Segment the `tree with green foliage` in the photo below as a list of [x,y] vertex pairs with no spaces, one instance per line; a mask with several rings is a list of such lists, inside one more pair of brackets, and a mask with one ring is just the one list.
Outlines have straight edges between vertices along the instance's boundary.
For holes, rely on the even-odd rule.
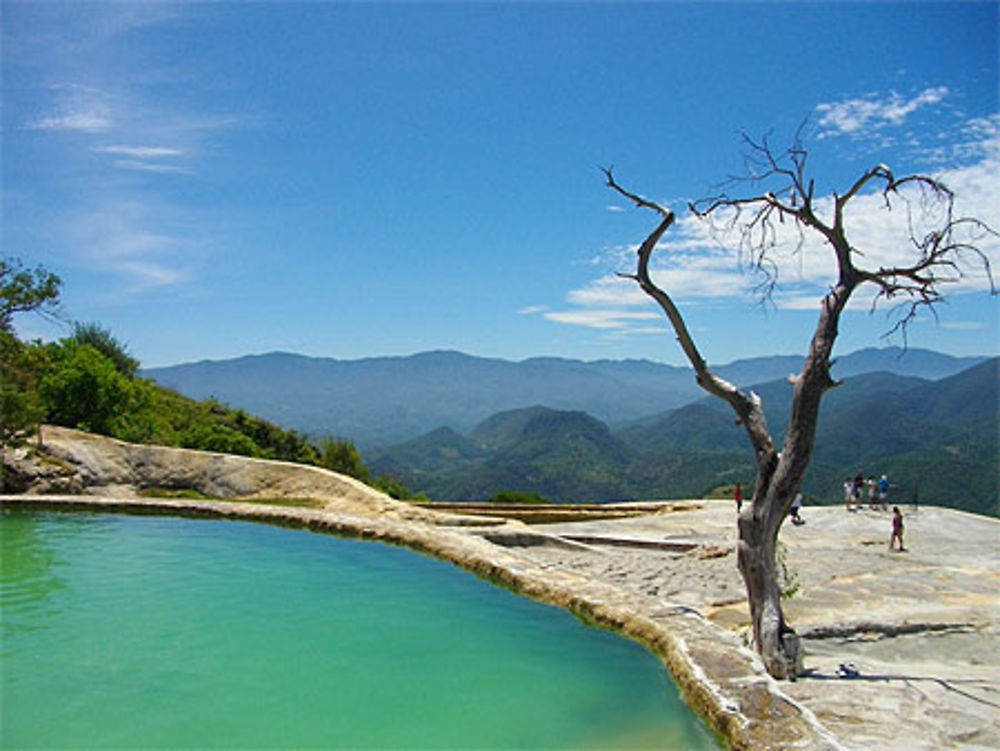
[[37,389],[37,380],[46,362],[45,353],[41,348],[23,344],[9,332],[0,330],[0,446],[18,446],[36,431],[45,414],[45,409],[40,400]]
[[127,378],[133,378],[139,370],[140,365],[139,361],[128,354],[128,348],[112,335],[111,331],[95,323],[85,323],[75,322],[71,339],[79,344],[91,346],[113,363],[117,371]]
[[113,436],[117,421],[130,411],[133,394],[131,382],[117,370],[113,363],[91,345],[78,343],[71,338],[49,345],[46,349],[51,364],[39,381],[39,394],[46,411],[46,419],[55,424]]
[[327,437],[320,442],[318,464],[324,468],[353,477],[366,483],[371,481],[369,470],[364,463],[358,450],[353,444],[346,440]]
[[386,475],[380,475],[368,484],[396,500],[426,502],[430,499],[422,492],[415,494],[400,480]]
[[45,313],[53,309],[57,303],[61,281],[58,276],[39,267],[32,271],[25,270],[18,259],[0,258],[0,447],[19,444],[34,432],[44,416],[44,409],[37,391],[38,379],[46,361],[45,354],[37,347],[20,342],[13,330],[13,315],[30,311]]
[[54,309],[58,301],[61,279],[55,274],[47,271],[40,266],[33,270],[25,270],[19,260],[11,258],[0,258],[0,330],[11,332],[14,314],[25,312],[33,312],[46,313]]

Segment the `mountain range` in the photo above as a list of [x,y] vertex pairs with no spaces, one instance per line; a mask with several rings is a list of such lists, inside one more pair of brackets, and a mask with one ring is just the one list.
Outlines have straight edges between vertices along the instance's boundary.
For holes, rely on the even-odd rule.
[[[517,362],[472,356],[452,351],[433,351],[410,356],[339,360],[276,352],[218,361],[205,361],[144,370],[142,374],[189,397],[204,399],[212,397],[281,425],[312,436],[332,435],[348,439],[364,450],[396,444],[444,426],[464,434],[495,413],[539,405],[562,411],[581,411],[615,428],[703,398],[690,369],[642,360],[586,362],[559,358],[535,358]],[[948,377],[980,362],[985,358],[957,358],[925,350],[864,349],[840,358],[833,371],[838,379],[879,371],[932,380]],[[801,368],[803,357],[786,355],[736,361],[713,367],[721,377],[742,386],[781,379]]]
[[[552,500],[587,501],[703,497],[739,481],[750,487],[755,474],[747,438],[724,402],[708,397],[613,429],[588,413],[538,406],[495,413],[465,434],[446,426],[367,456],[372,470],[392,475],[437,500],[483,500],[503,490],[534,492]],[[883,372],[865,373],[844,379],[842,385],[826,394],[820,416],[815,452],[803,489],[809,502],[840,502],[842,481],[858,472],[889,475],[894,486],[890,497],[900,502],[942,505],[1000,516],[997,476],[999,411],[998,359],[991,359],[939,380]],[[787,419],[791,387],[786,378],[755,385],[777,440]]]

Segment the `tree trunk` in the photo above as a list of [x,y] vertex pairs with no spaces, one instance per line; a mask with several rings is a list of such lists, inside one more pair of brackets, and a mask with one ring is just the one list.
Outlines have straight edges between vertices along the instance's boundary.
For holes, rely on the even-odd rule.
[[739,515],[738,527],[737,562],[747,590],[753,646],[761,657],[769,674],[776,678],[794,678],[802,671],[801,654],[798,637],[784,619],[775,554],[778,528],[770,520],[768,511],[775,507],[776,503],[758,503],[754,502]]
[[775,553],[780,528],[802,483],[812,455],[821,399],[825,392],[837,384],[830,376],[830,358],[836,337],[839,317],[853,289],[849,281],[834,288],[826,297],[803,369],[793,380],[794,386],[790,417],[781,452],[768,455],[758,454],[757,486],[752,503],[739,517],[737,560],[747,590],[753,642],[769,673],[776,678],[795,678],[802,670],[800,642],[797,635],[784,619]]

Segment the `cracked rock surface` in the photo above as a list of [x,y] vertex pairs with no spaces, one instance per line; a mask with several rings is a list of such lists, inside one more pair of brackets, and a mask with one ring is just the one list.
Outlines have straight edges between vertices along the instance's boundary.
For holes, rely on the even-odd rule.
[[[891,512],[865,509],[850,513],[842,507],[804,508],[805,525],[784,524],[780,536],[788,551],[788,566],[800,588],[785,604],[786,616],[803,638],[807,675],[795,682],[781,683],[782,693],[809,709],[843,747],[862,749],[1000,749],[1000,520],[930,506],[917,508],[903,505],[906,552],[888,551]],[[746,632],[748,616],[734,553],[713,558],[699,554],[714,544],[731,551],[735,542],[734,511],[730,502],[699,502],[697,510],[681,514],[656,514],[647,518],[544,526],[551,533],[576,534],[586,525],[590,534],[698,541],[703,547],[684,554],[620,553],[608,547],[591,555],[543,549],[525,550],[548,565],[559,565],[644,593],[691,606],[711,622],[733,633]]]

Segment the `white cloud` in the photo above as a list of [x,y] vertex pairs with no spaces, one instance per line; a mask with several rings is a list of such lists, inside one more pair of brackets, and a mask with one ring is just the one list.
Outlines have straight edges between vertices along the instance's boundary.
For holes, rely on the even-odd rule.
[[597,338],[601,341],[610,342],[620,342],[634,336],[664,335],[669,330],[664,326],[656,326],[630,327],[624,326],[618,330],[605,332]]
[[535,305],[533,306],[525,306],[516,311],[519,315],[536,315],[545,312],[549,310],[548,306],[542,305]]
[[648,304],[650,300],[633,281],[612,275],[605,275],[578,289],[570,291],[567,296],[568,302],[581,306],[636,306]]
[[602,329],[620,329],[627,328],[627,322],[639,320],[658,320],[660,316],[654,312],[646,312],[604,309],[587,309],[583,310],[552,312],[546,313],[544,317],[554,322],[584,326],[589,328]]
[[191,170],[175,165],[131,159],[125,160],[116,160],[113,165],[120,169],[153,173],[174,174],[191,174]]
[[117,272],[129,278],[129,291],[134,293],[146,290],[153,287],[173,286],[189,280],[190,270],[170,267],[164,264],[148,261],[128,261],[119,265]]
[[50,113],[29,120],[24,127],[29,130],[48,131],[76,131],[88,133],[99,133],[109,131],[115,125],[110,100],[104,92],[94,87],[75,84],[60,84],[48,87],[54,97]]
[[77,131],[97,133],[109,130],[112,124],[110,118],[98,112],[77,112],[67,114],[42,117],[28,123],[26,127],[31,130],[54,131]]
[[181,156],[184,152],[180,149],[168,147],[115,145],[98,147],[92,147],[91,151],[95,153],[101,153],[131,157],[137,159],[148,159],[163,158]]
[[[650,261],[650,275],[679,305],[726,300],[746,302],[760,293],[754,288],[760,280],[737,250],[740,246],[739,222],[731,226],[732,214],[708,223],[691,214],[681,215],[658,246]],[[917,260],[911,236],[921,238],[933,228],[934,215],[926,213],[928,205],[920,191],[911,185],[892,197],[890,210],[882,193],[873,189],[853,197],[844,216],[847,235],[857,252],[855,265],[866,270],[910,266]],[[1000,114],[968,121],[955,131],[966,137],[950,145],[951,166],[932,175],[955,192],[955,216],[974,216],[1000,229]],[[835,256],[823,238],[813,231],[800,234],[792,221],[776,225],[775,243],[769,254],[776,265],[778,283],[771,301],[781,309],[815,311],[837,275]],[[650,313],[637,313],[642,319],[661,318],[661,313],[634,281],[608,272],[566,294],[571,309],[547,314],[548,320],[604,330],[610,335],[638,333],[633,320],[622,312],[644,306]],[[978,255],[968,253],[949,283],[940,286],[944,295],[988,290],[991,282]],[[909,101],[897,100],[889,110],[884,101],[876,108],[881,119],[903,118],[921,106],[945,95],[946,89],[930,89]],[[603,268],[634,274],[636,244],[608,247],[601,255]],[[973,238],[995,271],[1000,269],[1000,238],[982,232]],[[849,309],[871,311],[877,289],[867,284],[856,291]],[[828,224],[832,220],[833,197],[816,198],[815,213]],[[881,301],[880,307],[891,307],[893,301]]]
[[891,92],[887,95],[870,94],[870,95],[817,105],[815,109],[819,116],[818,123],[821,129],[818,137],[822,139],[830,136],[865,134],[880,130],[888,126],[899,126],[912,114],[924,106],[939,103],[948,95],[949,89],[945,86],[928,88],[908,99],[896,92]]
[[106,198],[78,207],[69,218],[66,224],[58,229],[62,242],[73,249],[79,260],[89,269],[118,278],[123,292],[136,293],[153,287],[174,286],[191,280],[198,264],[197,257],[204,244],[203,233],[198,221],[187,211],[153,199],[143,200],[130,197],[113,199]]
[[908,116],[921,107],[928,104],[935,104],[943,100],[949,92],[948,88],[943,86],[926,89],[915,97],[909,100],[905,100],[897,94],[893,93],[888,103],[879,115],[893,125],[900,125]]
[[939,324],[943,329],[959,331],[979,331],[986,328],[982,322],[968,321],[956,321],[954,322],[942,322]]

